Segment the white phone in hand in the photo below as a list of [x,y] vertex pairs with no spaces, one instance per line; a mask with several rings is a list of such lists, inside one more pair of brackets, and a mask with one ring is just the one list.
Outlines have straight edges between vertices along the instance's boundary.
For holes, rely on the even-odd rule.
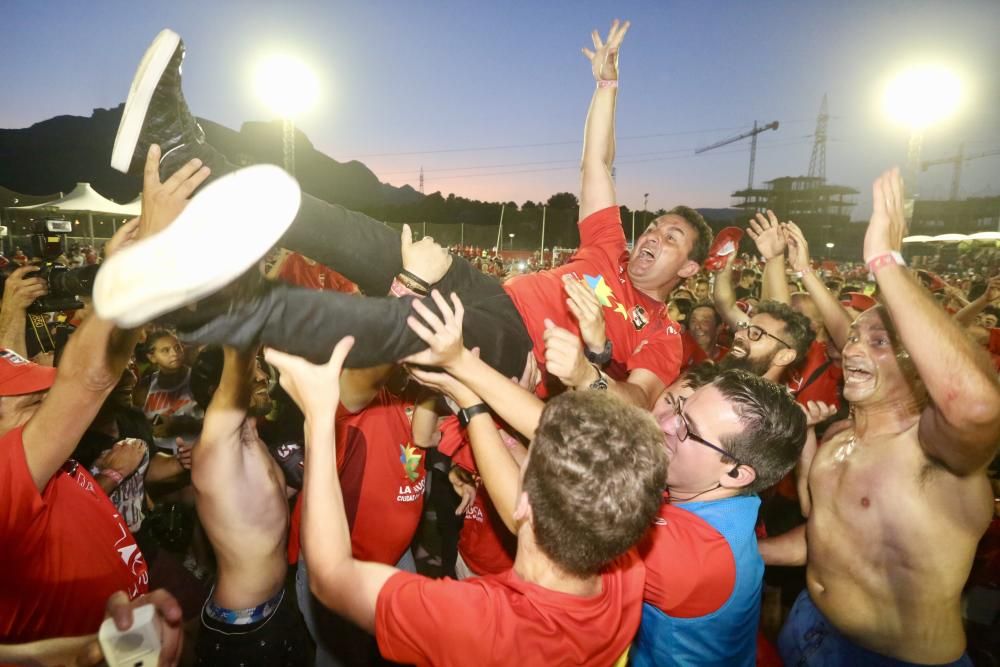
[[133,609],[133,625],[125,631],[118,630],[112,618],[105,619],[99,630],[99,641],[108,667],[154,667],[158,666],[161,644],[160,629],[153,604],[148,604]]

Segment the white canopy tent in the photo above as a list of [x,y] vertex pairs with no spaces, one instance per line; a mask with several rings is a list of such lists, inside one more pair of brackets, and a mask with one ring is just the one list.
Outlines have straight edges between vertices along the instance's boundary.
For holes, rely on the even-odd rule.
[[78,183],[71,192],[60,198],[52,201],[28,206],[10,207],[11,210],[25,210],[74,212],[87,214],[88,222],[88,233],[92,243],[94,239],[93,220],[93,214],[113,215],[131,218],[139,215],[141,208],[141,197],[124,205],[115,202],[102,196],[88,183]]

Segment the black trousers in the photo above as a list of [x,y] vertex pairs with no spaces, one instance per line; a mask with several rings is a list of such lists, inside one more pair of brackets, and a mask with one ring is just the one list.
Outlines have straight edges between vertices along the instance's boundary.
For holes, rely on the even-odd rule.
[[[364,297],[278,285],[258,301],[251,313],[238,308],[228,316],[230,320],[244,316],[244,327],[238,321],[220,322],[188,338],[201,342],[251,343],[254,333],[260,343],[321,363],[327,361],[336,343],[349,334],[356,338],[346,366],[358,369],[396,361],[426,348],[426,344],[409,329],[405,321],[412,312],[411,299],[385,297],[394,278],[402,269],[400,236],[392,228],[363,214],[303,193],[297,217],[279,244],[329,266],[357,284],[368,297]],[[465,258],[453,257],[452,265],[436,287],[447,297],[452,291],[460,297],[464,305],[463,335],[466,348],[479,347],[481,359],[508,377],[520,377],[533,344],[517,309],[498,281],[474,268]],[[236,169],[209,145],[203,145],[202,159],[211,166],[215,177]],[[433,312],[439,312],[432,299],[423,300]]]

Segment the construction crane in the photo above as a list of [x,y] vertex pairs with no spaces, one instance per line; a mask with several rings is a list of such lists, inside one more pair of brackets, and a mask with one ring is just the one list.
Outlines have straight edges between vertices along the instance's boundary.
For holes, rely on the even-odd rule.
[[695,150],[695,154],[699,154],[723,146],[739,141],[748,137],[751,137],[751,145],[749,170],[747,190],[751,190],[753,186],[755,162],[757,139],[757,135],[768,130],[777,130],[779,126],[779,121],[774,121],[758,128],[758,122],[754,121],[753,129],[736,136],[729,138]]
[[1000,149],[993,150],[971,155],[965,155],[965,151],[964,143],[960,143],[957,155],[921,162],[922,171],[926,171],[930,167],[945,164],[953,164],[953,177],[951,187],[950,200],[958,200],[961,180],[962,170],[964,162],[991,156],[1000,155]]

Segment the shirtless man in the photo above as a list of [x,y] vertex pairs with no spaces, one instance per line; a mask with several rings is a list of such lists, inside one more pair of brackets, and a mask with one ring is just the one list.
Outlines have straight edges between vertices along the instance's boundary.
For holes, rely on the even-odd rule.
[[884,305],[867,310],[853,324],[844,350],[845,398],[852,404],[853,423],[821,446],[812,463],[808,477],[812,508],[805,527],[761,543],[761,553],[769,564],[807,565],[807,590],[800,595],[780,636],[780,648],[785,664],[969,664],[960,610],[960,598],[977,544],[992,517],[991,490],[985,471],[1000,441],[1000,390],[987,361],[949,316],[897,260],[905,228],[902,181],[896,169],[882,175],[873,185],[874,211],[864,240],[864,257],[878,284]]
[[254,418],[248,418],[255,367],[255,354],[225,348],[222,378],[206,412],[201,439],[193,450],[192,475],[199,518],[214,548],[218,562],[218,582],[204,605],[197,649],[198,665],[266,664],[271,665],[298,665],[304,662],[305,635],[292,600],[284,600],[285,551],[289,517],[283,473],[257,433]]

